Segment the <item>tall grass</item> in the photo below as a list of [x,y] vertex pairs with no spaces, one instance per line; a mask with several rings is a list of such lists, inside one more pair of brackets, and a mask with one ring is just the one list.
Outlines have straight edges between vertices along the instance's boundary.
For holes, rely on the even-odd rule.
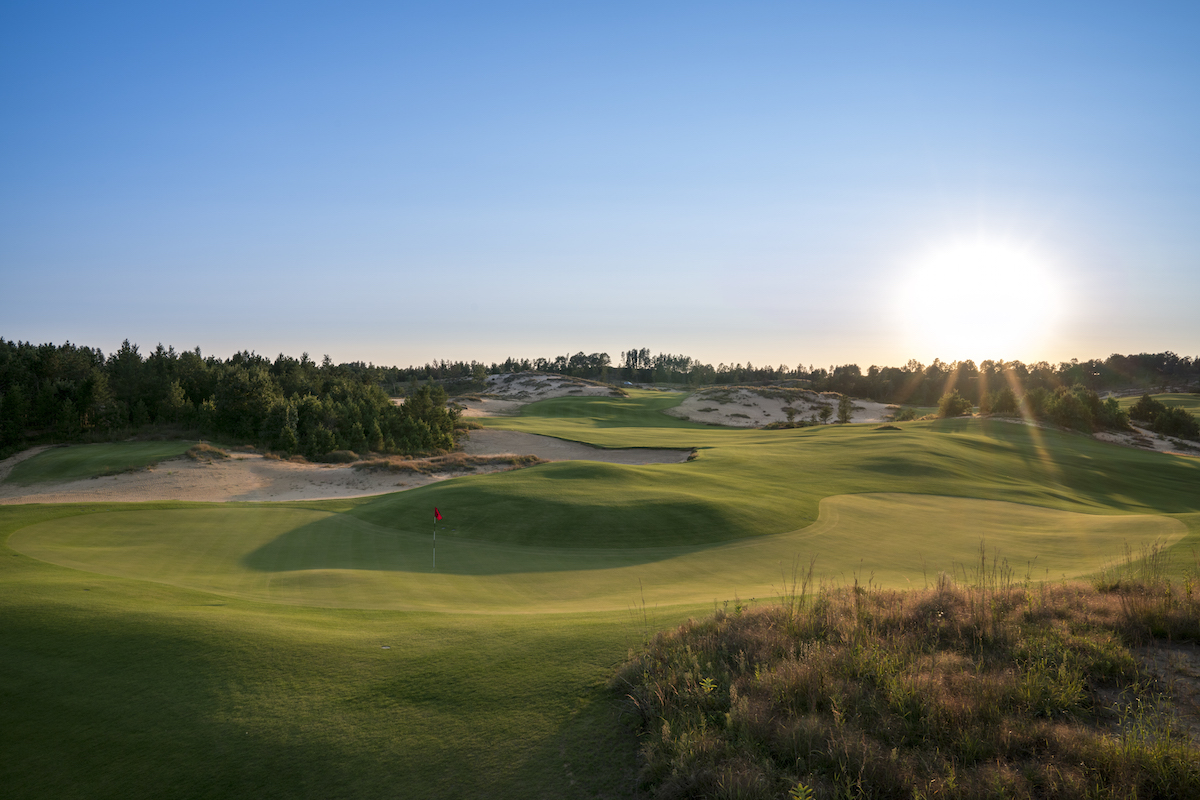
[[813,570],[794,565],[778,606],[717,613],[653,637],[642,654],[628,660],[612,681],[643,733],[641,784],[656,797],[836,798],[991,797],[1200,797],[1200,747],[1172,724],[1167,701],[1129,648],[1154,636],[1194,636],[1200,607],[1195,591],[1178,591],[1156,568],[1130,556],[1121,569],[1149,570],[1137,586],[1119,582],[1098,586],[1017,582],[1006,563],[982,551],[968,582],[943,573],[926,590],[893,591],[862,584],[824,585],[808,596]]
[[531,455],[493,455],[487,456],[469,455],[462,453],[452,453],[424,458],[389,457],[356,462],[354,468],[361,471],[380,472],[431,474],[450,472],[470,472],[480,468],[497,467],[519,468],[545,463],[541,458]]

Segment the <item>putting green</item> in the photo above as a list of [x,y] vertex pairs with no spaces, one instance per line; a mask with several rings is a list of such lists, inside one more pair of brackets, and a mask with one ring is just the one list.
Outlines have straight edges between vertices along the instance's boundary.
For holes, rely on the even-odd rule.
[[414,609],[492,613],[609,610],[651,604],[697,603],[735,594],[764,597],[778,593],[782,569],[797,557],[817,556],[817,571],[841,581],[859,580],[885,586],[918,586],[941,571],[967,575],[979,563],[981,543],[991,557],[1010,558],[1016,578],[1055,579],[1089,574],[1122,555],[1127,544],[1136,550],[1152,541],[1172,545],[1187,533],[1184,523],[1166,516],[1085,514],[999,501],[894,493],[871,493],[825,497],[816,522],[798,531],[710,545],[634,548],[533,547],[443,536],[436,547],[436,573],[432,535],[391,529],[340,513],[282,506],[201,506],[88,514],[52,520],[21,529],[8,540],[14,550],[54,564],[102,574],[139,579],[270,603],[356,609]]

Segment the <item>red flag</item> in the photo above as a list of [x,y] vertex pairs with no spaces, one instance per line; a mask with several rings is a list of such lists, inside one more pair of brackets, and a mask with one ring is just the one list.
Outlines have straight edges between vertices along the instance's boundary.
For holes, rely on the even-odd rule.
[[434,511],[435,517],[435,521],[441,521],[443,518],[441,514],[437,507],[435,507]]

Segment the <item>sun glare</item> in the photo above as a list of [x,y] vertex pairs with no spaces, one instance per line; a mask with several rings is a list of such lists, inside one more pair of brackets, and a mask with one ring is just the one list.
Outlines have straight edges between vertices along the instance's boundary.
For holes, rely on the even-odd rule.
[[1029,350],[1044,350],[1043,343],[1055,326],[1060,304],[1053,274],[1045,260],[1027,249],[996,239],[974,239],[951,243],[928,252],[913,261],[904,278],[900,316],[909,344],[921,358],[940,358],[944,361],[1029,358]]

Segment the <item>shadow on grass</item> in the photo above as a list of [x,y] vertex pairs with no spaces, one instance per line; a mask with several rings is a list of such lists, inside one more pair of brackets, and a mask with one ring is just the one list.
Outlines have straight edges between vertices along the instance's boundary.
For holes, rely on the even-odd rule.
[[[1000,482],[1023,480],[1043,488],[1046,495],[1068,503],[1083,503],[1131,512],[1180,513],[1200,511],[1200,460],[1140,450],[1099,441],[1085,434],[995,420],[962,420],[937,420],[929,424],[929,431],[944,434],[965,434],[955,441],[966,450],[984,454],[974,472],[978,476],[989,476]],[[1007,471],[1002,466],[1005,451],[1012,460]],[[968,434],[983,435],[986,439],[968,438]]]
[[[0,748],[5,754],[0,776],[6,798],[246,797],[281,798],[345,796],[348,788],[364,783],[365,760],[335,747],[322,735],[285,733],[275,721],[248,715],[233,698],[255,698],[260,687],[279,698],[253,666],[269,643],[257,642],[258,655],[247,658],[247,642],[230,644],[183,633],[171,624],[137,615],[94,613],[72,606],[15,608],[8,606],[0,630]],[[289,713],[312,719],[304,697],[291,696],[287,701]]]
[[[448,526],[439,526],[435,540],[432,529],[426,534],[386,529],[339,515],[305,524],[280,535],[242,557],[240,565],[257,572],[286,573],[317,570],[356,570],[374,572],[428,572],[436,549],[436,571],[441,574],[478,576],[614,569],[653,563],[722,544],[718,541],[688,546],[654,547],[600,547],[517,545],[471,538]],[[563,532],[564,541],[570,533]]]

